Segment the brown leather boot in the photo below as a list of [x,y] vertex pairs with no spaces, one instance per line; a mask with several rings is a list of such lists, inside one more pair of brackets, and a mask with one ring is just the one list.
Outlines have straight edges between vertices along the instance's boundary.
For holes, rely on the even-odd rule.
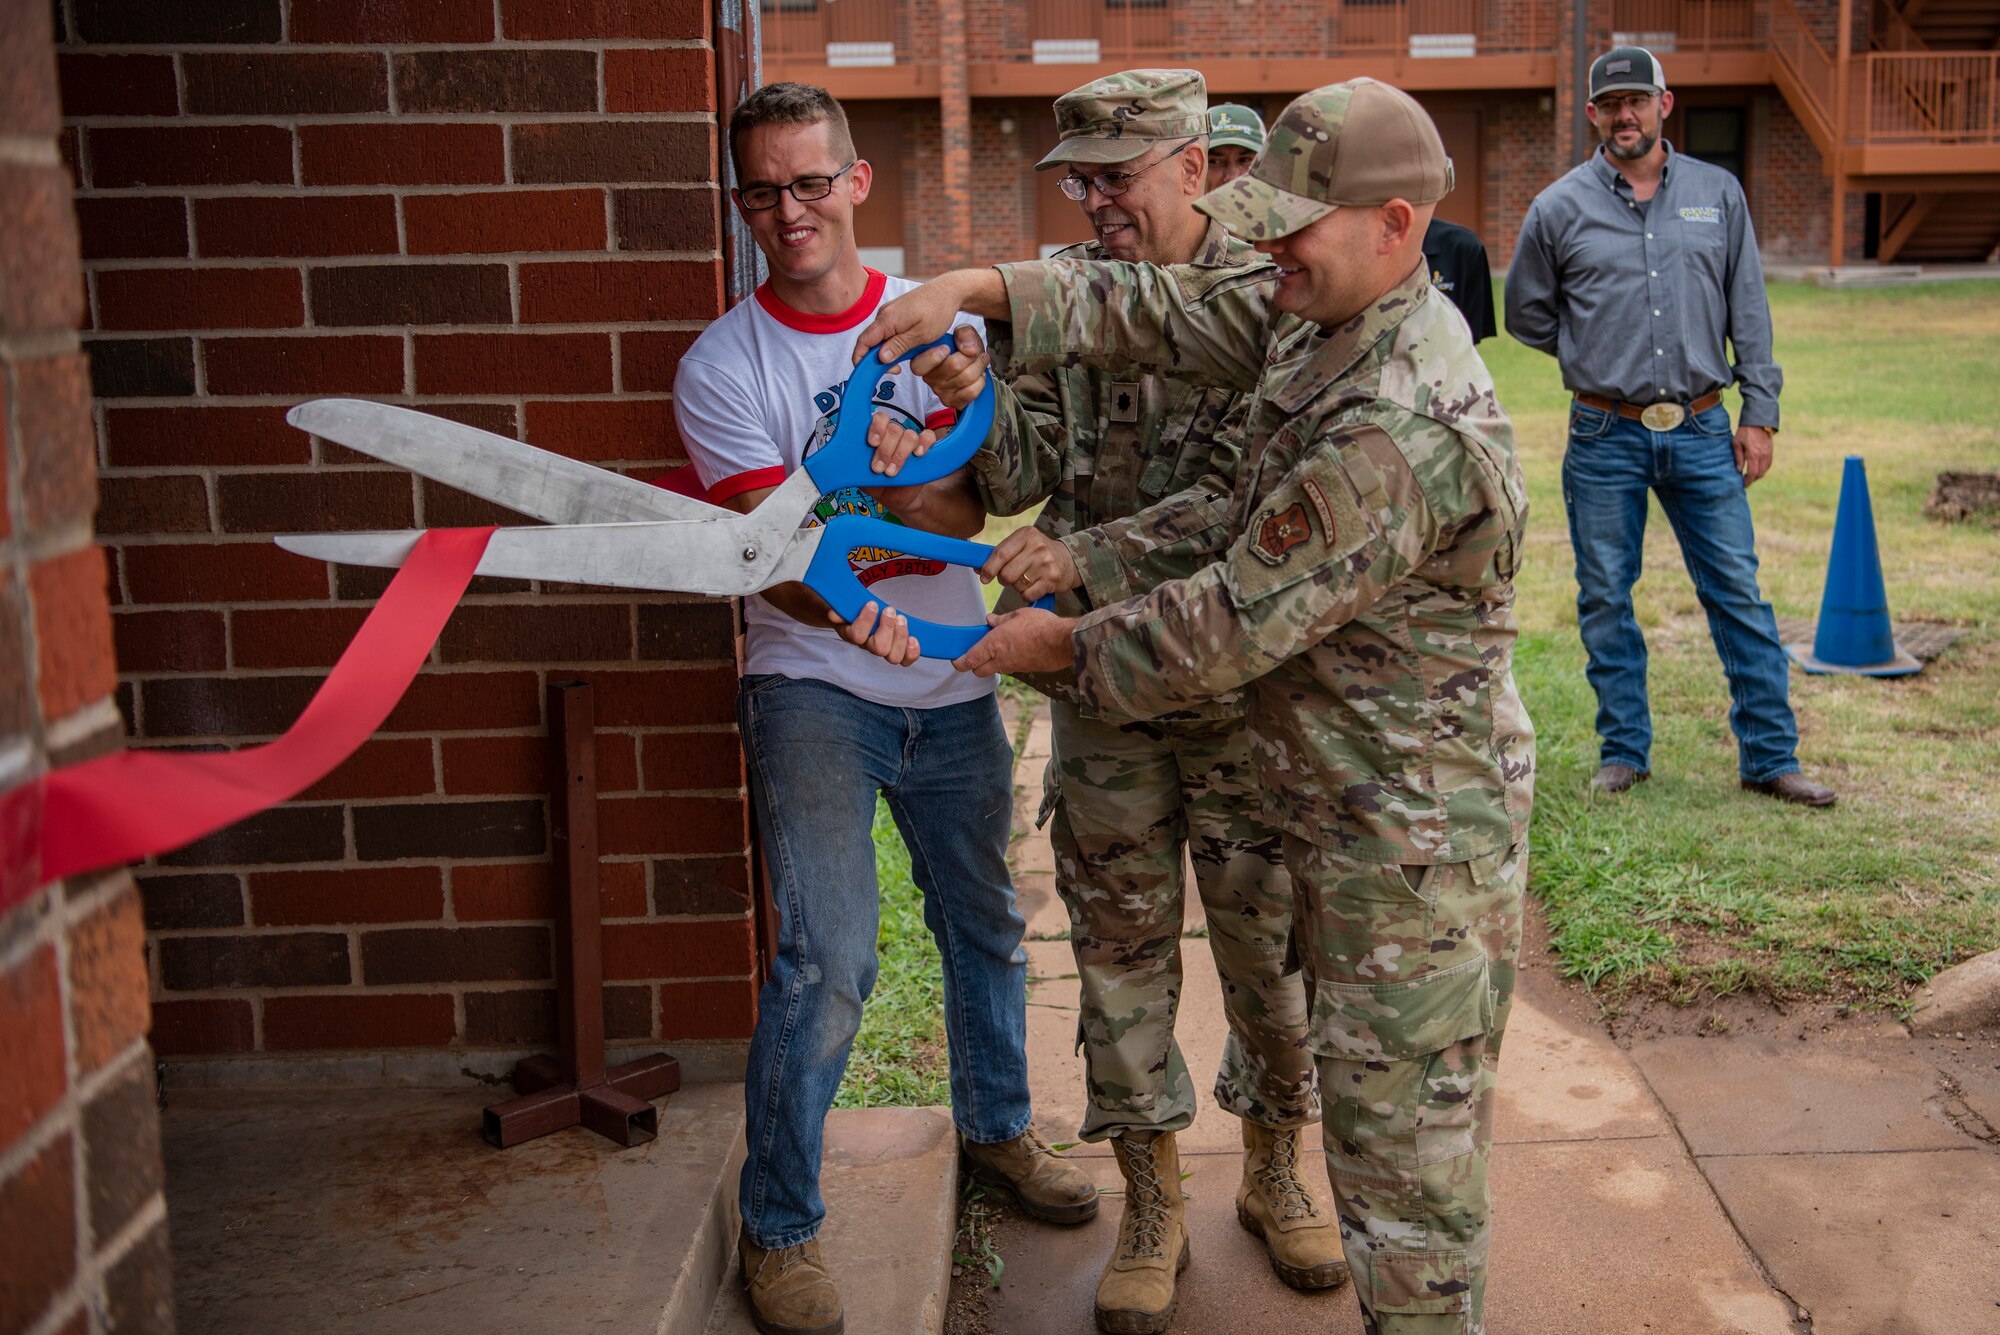
[[1624,793],[1650,777],[1650,771],[1639,770],[1623,764],[1611,763],[1602,766],[1589,783],[1589,791],[1598,794],[1613,795]]
[[1086,1173],[1049,1147],[1032,1127],[1014,1140],[987,1145],[961,1139],[963,1157],[975,1181],[1010,1191],[1025,1212],[1043,1221],[1061,1224],[1080,1224],[1094,1217],[1098,1209],[1098,1191]]
[[1099,1330],[1115,1335],[1156,1335],[1166,1331],[1174,1313],[1176,1276],[1189,1262],[1189,1248],[1175,1136],[1171,1131],[1115,1137],[1111,1144],[1126,1185],[1125,1206],[1116,1246],[1100,1278],[1094,1303]]
[[758,1247],[744,1230],[739,1236],[741,1274],[749,1297],[756,1329],[764,1335],[841,1335],[845,1325],[839,1295],[824,1266],[817,1239],[771,1252]]
[[1286,1284],[1301,1291],[1337,1288],[1350,1277],[1342,1252],[1340,1232],[1331,1214],[1319,1203],[1297,1171],[1298,1129],[1273,1130],[1246,1120],[1242,1124],[1245,1150],[1242,1179],[1235,1202],[1240,1225],[1264,1241],[1273,1269]]
[[1799,772],[1791,772],[1768,781],[1756,782],[1741,780],[1741,787],[1746,790],[1774,797],[1785,802],[1812,807],[1832,807],[1836,801],[1836,792],[1829,787],[1815,783]]

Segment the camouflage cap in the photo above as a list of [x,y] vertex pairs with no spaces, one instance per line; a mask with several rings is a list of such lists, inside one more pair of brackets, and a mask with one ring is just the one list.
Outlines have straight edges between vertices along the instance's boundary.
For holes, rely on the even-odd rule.
[[1208,111],[1210,148],[1233,145],[1243,147],[1255,152],[1261,150],[1265,142],[1266,130],[1263,120],[1253,108],[1239,104],[1224,103],[1211,107]]
[[1194,138],[1208,131],[1205,81],[1198,71],[1182,69],[1136,69],[1099,78],[1058,98],[1053,106],[1062,140],[1035,166],[1038,171],[1072,162],[1094,164],[1126,162],[1140,156],[1155,141]]
[[1194,206],[1250,240],[1282,238],[1345,205],[1374,206],[1398,197],[1418,206],[1437,201],[1453,188],[1453,170],[1431,117],[1409,94],[1373,79],[1358,78],[1307,92],[1290,103],[1271,128],[1266,145],[1249,172],[1204,195]]

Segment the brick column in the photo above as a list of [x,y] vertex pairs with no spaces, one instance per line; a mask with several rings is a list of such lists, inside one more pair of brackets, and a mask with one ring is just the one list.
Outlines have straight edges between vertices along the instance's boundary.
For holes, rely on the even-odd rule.
[[[147,968],[139,899],[123,870],[42,888],[0,921],[0,1329],[171,1331],[173,1322],[158,1128],[148,1044]],[[76,338],[84,307],[70,179],[56,150],[59,119],[49,5],[11,0],[0,9],[0,220],[0,431],[5,466],[0,478],[0,788],[120,746],[105,556],[92,540],[91,517],[97,498],[87,363]],[[38,878],[20,859],[19,831],[0,832],[0,878],[17,891]]]
[[972,264],[972,136],[966,46],[967,34],[965,0],[942,0],[935,6],[938,31],[941,149],[936,203],[942,214],[942,244],[937,255],[930,258],[933,272]]
[[[97,432],[77,447],[101,452],[122,710],[134,737],[153,744],[228,748],[263,741],[292,723],[385,584],[387,573],[301,561],[270,544],[277,532],[519,522],[519,517],[289,429],[282,414],[301,398],[342,393],[404,403],[646,478],[682,462],[669,396],[677,358],[722,307],[714,48],[707,0],[228,0],[184,7],[147,0],[65,0],[59,53],[69,158],[77,170]],[[509,1053],[546,1044],[554,1031],[543,687],[576,676],[597,685],[608,1034],[650,1043],[747,1038],[754,997],[746,798],[733,715],[737,625],[727,603],[481,579],[390,722],[350,762],[296,800],[157,860],[139,873],[154,953],[155,1045],[173,1058],[430,1048],[436,1070],[503,1066]]]

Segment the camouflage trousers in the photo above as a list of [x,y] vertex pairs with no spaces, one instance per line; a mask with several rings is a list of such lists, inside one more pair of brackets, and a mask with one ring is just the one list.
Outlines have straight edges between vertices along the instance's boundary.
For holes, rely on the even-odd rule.
[[1085,1054],[1088,1105],[1079,1136],[1093,1142],[1130,1130],[1180,1130],[1191,1124],[1198,1100],[1174,1031],[1182,984],[1181,936],[1185,893],[1183,846],[1193,867],[1221,983],[1229,1031],[1213,1092],[1222,1109],[1274,1129],[1308,1124],[1320,1115],[1311,1053],[1305,1045],[1306,1002],[1302,974],[1286,965],[1293,895],[1281,859],[1281,834],[1263,822],[1246,728],[1241,718],[1156,724],[1087,718],[1068,701],[1051,702],[1053,753],[1045,783],[1044,816],[1050,815],[1057,885],[1069,913],[1080,984],[1079,1042]]
[[1322,1138],[1346,1256],[1369,1335],[1481,1335],[1490,1232],[1488,1179],[1497,1067],[1519,952],[1527,860],[1526,846],[1458,863],[1408,867],[1358,862],[1287,834],[1284,853],[1299,897],[1299,946],[1312,994],[1311,1032],[1325,1105]]

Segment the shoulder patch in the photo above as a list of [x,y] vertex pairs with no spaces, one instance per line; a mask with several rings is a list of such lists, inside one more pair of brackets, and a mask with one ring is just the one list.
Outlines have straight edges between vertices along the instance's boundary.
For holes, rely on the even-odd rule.
[[1302,502],[1295,502],[1281,511],[1268,509],[1259,516],[1256,535],[1250,548],[1260,559],[1273,566],[1285,565],[1294,549],[1310,540],[1314,534],[1306,505]]
[[1241,545],[1230,561],[1228,578],[1231,594],[1243,603],[1255,602],[1323,571],[1343,569],[1349,558],[1371,540],[1371,522],[1356,500],[1338,459],[1339,450],[1320,450],[1294,466],[1284,479],[1266,493],[1237,542]]

